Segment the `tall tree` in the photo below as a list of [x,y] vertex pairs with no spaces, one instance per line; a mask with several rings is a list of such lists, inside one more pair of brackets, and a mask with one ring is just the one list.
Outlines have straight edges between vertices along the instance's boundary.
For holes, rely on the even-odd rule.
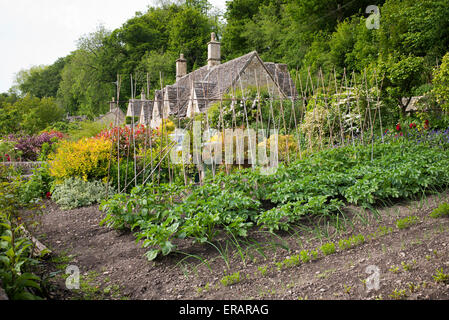
[[70,57],[62,72],[62,79],[58,93],[58,99],[68,113],[73,114],[81,114],[86,115],[92,118],[108,110],[108,102],[114,95],[114,88],[112,75],[108,71],[109,65],[102,52],[104,45],[103,40],[111,34],[103,26],[99,26],[97,30],[79,39],[78,44],[78,49]]
[[49,97],[56,97],[57,92],[61,78],[61,72],[64,67],[66,62],[65,58],[59,58],[56,62],[48,66],[35,66],[27,70],[22,70],[16,75],[16,79],[15,81],[18,88],[22,94],[30,94],[38,98]]

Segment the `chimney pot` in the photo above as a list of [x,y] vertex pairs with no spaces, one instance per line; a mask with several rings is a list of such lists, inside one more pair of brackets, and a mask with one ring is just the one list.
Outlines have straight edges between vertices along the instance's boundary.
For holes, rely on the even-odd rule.
[[112,112],[116,107],[115,99],[116,98],[112,97],[112,101],[110,103],[110,112]]
[[214,32],[212,32],[211,35],[211,40],[208,44],[208,67],[210,68],[212,67],[220,64],[221,56],[221,43],[216,40],[216,36]]
[[177,81],[181,78],[187,74],[187,60],[185,59],[183,54],[181,53],[179,58],[176,61],[176,81]]

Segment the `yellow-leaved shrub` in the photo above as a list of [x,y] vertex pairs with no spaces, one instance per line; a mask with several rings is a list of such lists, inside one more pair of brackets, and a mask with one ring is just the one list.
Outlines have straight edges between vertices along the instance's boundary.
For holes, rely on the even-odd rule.
[[50,171],[51,175],[55,177],[57,182],[60,182],[71,177],[77,177],[87,181],[92,178],[96,179],[100,179],[107,176],[109,162],[111,151],[111,142],[103,138],[84,138],[75,142],[69,141],[62,141],[59,146],[57,152],[49,157]]

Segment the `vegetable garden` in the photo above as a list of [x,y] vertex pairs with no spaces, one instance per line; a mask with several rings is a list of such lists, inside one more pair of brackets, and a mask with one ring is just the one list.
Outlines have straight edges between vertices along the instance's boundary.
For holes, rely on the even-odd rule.
[[[221,101],[216,101],[206,114],[200,114],[189,120],[173,117],[163,120],[157,129],[131,123],[117,127],[91,127],[87,130],[80,128],[76,134],[48,130],[35,137],[8,136],[1,144],[4,164],[19,159],[46,161],[43,165],[35,170],[29,180],[11,180],[11,172],[2,172],[5,192],[0,195],[5,203],[14,197],[14,210],[2,212],[2,257],[6,254],[4,280],[13,282],[23,276],[22,287],[8,289],[11,297],[30,298],[23,286],[39,291],[38,279],[31,274],[14,271],[15,254],[32,256],[30,252],[31,244],[24,240],[14,245],[14,233],[20,225],[17,208],[47,198],[66,210],[98,204],[104,214],[100,225],[132,232],[136,241],[146,250],[145,257],[151,261],[176,253],[193,256],[179,248],[179,243],[187,240],[193,243],[218,248],[218,242],[224,238],[236,244],[252,240],[249,235],[255,230],[274,236],[295,230],[308,221],[333,221],[346,218],[346,207],[352,205],[374,210],[379,205],[391,205],[399,200],[415,198],[446,190],[449,182],[449,130],[445,126],[445,114],[442,110],[437,115],[422,111],[397,120],[397,114],[382,105],[380,81],[374,76],[348,79],[344,75],[339,85],[320,74],[313,78],[310,74],[304,82],[299,78],[300,96],[283,99],[264,87],[235,88]],[[250,161],[250,152],[245,151],[252,142],[246,136],[242,141],[230,140],[235,151],[243,141],[244,154],[231,153],[233,164],[213,163],[204,167],[181,154],[181,162],[173,162],[170,157],[176,144],[171,135],[181,128],[189,138],[194,134],[195,121],[204,133],[204,145],[213,146],[218,144],[218,148],[204,148],[202,160],[212,158],[212,151],[225,153],[223,146],[225,129],[260,130],[264,133],[256,145],[271,156],[273,151],[281,162],[270,175],[266,173],[264,165]],[[280,265],[296,265],[300,260],[308,262],[318,253],[302,252]],[[364,242],[358,235],[340,243],[340,248],[348,248]],[[322,249],[325,255],[335,252],[335,244],[330,244]],[[189,152],[195,151],[195,142],[191,140],[186,146]],[[23,267],[35,260],[23,260]],[[321,84],[315,87],[314,80]]]

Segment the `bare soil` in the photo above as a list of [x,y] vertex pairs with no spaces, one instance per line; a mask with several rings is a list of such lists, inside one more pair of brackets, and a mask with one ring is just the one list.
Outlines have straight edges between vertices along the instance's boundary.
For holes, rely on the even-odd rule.
[[[250,235],[250,241],[240,247],[233,245],[231,240],[222,239],[211,245],[193,244],[185,240],[178,243],[179,252],[149,263],[144,256],[145,250],[136,242],[132,232],[122,232],[99,226],[103,213],[95,206],[64,211],[51,201],[45,201],[44,214],[33,217],[24,212],[29,229],[35,236],[52,250],[52,257],[45,261],[41,272],[43,276],[56,275],[49,278],[49,299],[158,299],[214,299],[218,300],[273,299],[293,300],[298,299],[345,299],[449,299],[449,282],[435,280],[436,270],[441,268],[445,274],[449,274],[449,218],[434,219],[429,217],[430,212],[440,203],[449,200],[449,192],[437,195],[431,195],[415,201],[403,201],[374,212],[348,206],[345,220],[341,219],[319,225],[307,220],[296,232],[271,235],[255,230]],[[304,249],[318,249],[318,257],[313,261],[279,269],[276,263],[297,254]],[[68,290],[65,285],[64,274],[66,265],[76,265],[81,272],[82,285],[80,290]],[[342,250],[338,246],[338,240],[357,234],[364,235],[366,242],[351,249]],[[396,220],[415,214],[419,219],[418,223],[404,229],[396,227]],[[372,286],[367,266],[375,266],[379,272],[379,287]],[[325,256],[319,249],[322,244],[331,241],[336,244],[336,253]],[[239,272],[239,280],[236,284],[222,283],[224,276]],[[379,232],[380,228],[392,228],[385,235]]]

